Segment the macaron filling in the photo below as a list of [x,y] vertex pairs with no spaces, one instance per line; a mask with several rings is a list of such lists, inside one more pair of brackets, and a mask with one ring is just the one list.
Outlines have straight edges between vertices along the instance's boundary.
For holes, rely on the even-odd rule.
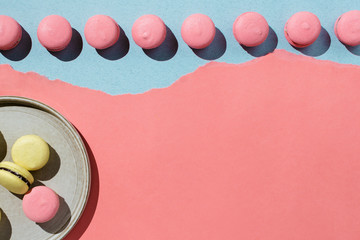
[[18,177],[21,180],[30,188],[30,184],[31,185],[27,178],[26,178],[20,174],[16,172],[4,167],[0,167],[0,170],[3,170],[9,172],[14,175]]
[[291,39],[288,33],[287,28],[287,23],[285,24],[285,28],[284,33],[285,31],[285,37],[292,46],[293,44],[293,46],[301,48],[309,46],[307,43],[307,45],[303,45],[295,42],[292,40]]
[[300,48],[304,48],[311,45],[313,43],[309,44],[300,44],[293,41],[290,37],[286,28],[287,23],[285,26],[285,31],[284,29],[285,35],[285,37],[289,43],[295,47]]

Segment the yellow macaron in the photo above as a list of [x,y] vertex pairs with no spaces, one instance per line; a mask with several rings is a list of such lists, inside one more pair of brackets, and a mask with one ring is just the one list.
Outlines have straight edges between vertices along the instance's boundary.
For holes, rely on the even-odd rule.
[[36,135],[25,135],[16,140],[12,147],[11,151],[11,155],[14,162],[19,165],[30,171],[37,170],[41,168],[48,162],[50,154],[50,150],[48,145],[45,140],[40,137]]
[[23,194],[27,192],[29,190],[30,186],[34,181],[34,179],[32,175],[29,171],[22,167],[12,162],[6,161],[4,161],[0,163],[0,185],[1,185],[11,192],[15,193],[16,194]]

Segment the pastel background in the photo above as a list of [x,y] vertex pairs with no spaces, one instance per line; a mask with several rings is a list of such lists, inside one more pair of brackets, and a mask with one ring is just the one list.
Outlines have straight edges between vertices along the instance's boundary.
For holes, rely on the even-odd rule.
[[[38,0],[28,1],[0,1],[0,14],[12,16],[18,21],[31,38],[31,52],[21,60],[8,53],[0,53],[0,63],[11,64],[16,70],[25,72],[34,71],[51,79],[59,79],[75,85],[103,91],[112,95],[128,93],[141,93],[153,88],[162,88],[170,85],[183,75],[193,71],[210,60],[232,63],[241,63],[250,60],[272,48],[285,49],[291,52],[313,56],[319,59],[324,59],[343,63],[360,64],[360,48],[348,49],[338,41],[333,32],[333,25],[338,16],[347,11],[360,8],[360,1],[349,0],[339,1],[318,1],[306,0],[288,1],[232,0],[222,1],[188,0],[180,1],[166,0],[162,1],[154,0],[144,0],[130,1],[118,0],[96,1],[92,0],[76,1],[65,0],[61,1],[42,1]],[[37,27],[42,18],[51,14],[59,14],[68,19],[72,26],[80,35],[83,43],[80,55],[69,60],[61,56],[54,56],[41,46],[36,35]],[[131,36],[131,28],[134,21],[143,14],[155,14],[161,17],[172,32],[178,43],[176,54],[169,59],[164,61],[164,55],[170,53],[158,52],[145,54],[143,50],[134,43]],[[114,58],[113,53],[99,53],[85,42],[83,30],[87,19],[96,14],[107,14],[116,20],[127,36],[129,43],[128,53],[123,49],[123,57],[116,56],[116,60],[108,60]],[[310,11],[318,16],[323,27],[321,38],[316,44],[316,48],[308,49],[302,53],[290,46],[283,35],[283,28],[286,21],[292,14],[299,11]],[[232,25],[237,16],[246,11],[256,11],[263,15],[267,20],[274,33],[267,45],[257,49],[248,49],[249,53],[236,42],[232,33]],[[217,35],[217,46],[213,46],[213,52],[198,52],[197,56],[183,41],[180,34],[181,24],[188,15],[199,12],[210,16],[221,33]],[[176,42],[172,37],[172,52],[176,51]],[[81,42],[79,35],[76,42],[79,46]],[[226,40],[226,51],[224,44]]]
[[[91,168],[91,188],[89,198],[83,214],[78,223],[65,239],[70,240],[114,239],[127,240],[289,240],[315,239],[320,240],[360,240],[360,164],[359,160],[360,150],[360,66],[348,66],[314,59],[289,53],[284,50],[278,50],[263,58],[243,64],[210,63],[183,77],[167,88],[151,90],[143,94],[111,96],[102,92],[78,87],[59,81],[51,81],[34,73],[25,74],[11,69],[8,65],[0,65],[0,95],[22,96],[38,100],[54,108],[66,117],[82,135],[88,151]],[[7,240],[9,226],[13,227],[13,239],[20,239],[14,234],[22,228],[13,221],[4,222],[3,217],[0,226],[0,239]]]

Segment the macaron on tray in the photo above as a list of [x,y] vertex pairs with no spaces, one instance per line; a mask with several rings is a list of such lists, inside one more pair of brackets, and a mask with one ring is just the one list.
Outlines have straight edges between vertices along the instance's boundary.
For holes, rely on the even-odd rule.
[[78,221],[86,204],[90,185],[90,175],[88,157],[83,143],[80,136],[71,124],[56,111],[43,104],[30,99],[15,97],[0,97],[0,225],[0,239],[62,239]]
[[39,170],[47,164],[50,154],[50,150],[48,144],[40,137],[36,135],[24,135],[15,141],[11,149],[11,155],[13,162],[8,161],[0,162],[0,184],[12,193],[24,195],[22,205],[25,215],[32,221],[40,223],[46,222],[52,219],[59,209],[59,196],[52,190],[45,186],[37,186],[30,189],[31,186],[34,182],[34,178],[29,171]]

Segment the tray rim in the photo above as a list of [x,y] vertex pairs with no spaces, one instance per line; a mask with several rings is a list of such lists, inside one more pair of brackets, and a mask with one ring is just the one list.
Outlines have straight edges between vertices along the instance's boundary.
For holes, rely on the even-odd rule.
[[85,161],[86,185],[85,191],[80,195],[84,195],[84,202],[82,203],[80,211],[75,215],[75,219],[73,223],[68,225],[63,231],[48,238],[50,240],[63,239],[76,225],[80,219],[86,207],[90,193],[91,185],[91,169],[89,157],[87,150],[81,135],[71,122],[69,121],[56,110],[53,108],[37,100],[25,97],[19,96],[5,95],[0,97],[0,107],[8,105],[9,106],[20,106],[38,109],[52,115],[57,118],[68,127],[71,133],[75,138],[76,141],[79,145],[82,151],[82,155],[85,157]]

